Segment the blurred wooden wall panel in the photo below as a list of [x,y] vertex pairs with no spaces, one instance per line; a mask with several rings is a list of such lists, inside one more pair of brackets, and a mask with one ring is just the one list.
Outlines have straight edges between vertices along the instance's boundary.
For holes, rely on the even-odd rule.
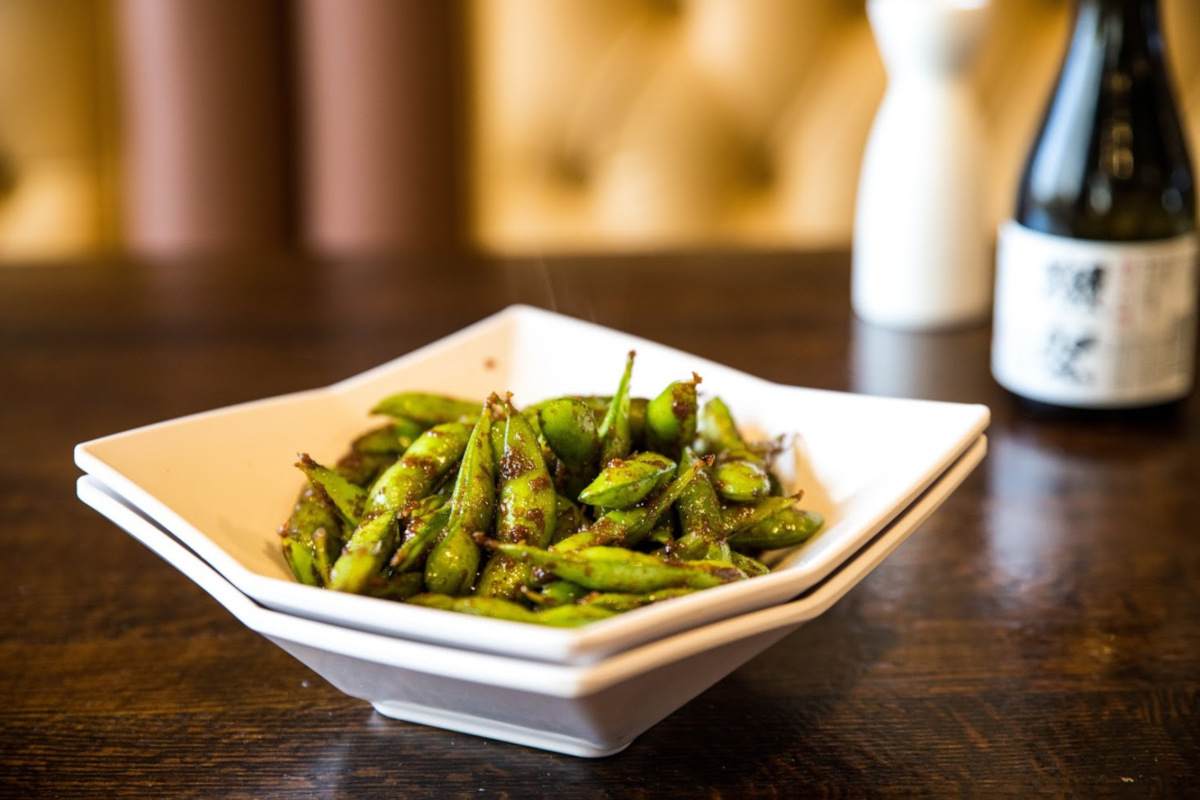
[[287,148],[286,11],[281,0],[115,0],[126,244],[133,250],[155,255],[270,249],[285,245],[288,233]]
[[364,253],[444,245],[454,241],[460,228],[457,107],[462,101],[456,90],[463,54],[459,45],[457,3],[438,0],[299,0],[296,9],[300,133],[301,217],[303,244],[322,253]]

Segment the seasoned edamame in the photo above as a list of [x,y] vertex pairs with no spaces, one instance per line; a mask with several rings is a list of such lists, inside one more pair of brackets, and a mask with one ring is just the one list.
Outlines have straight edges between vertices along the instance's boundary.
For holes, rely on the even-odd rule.
[[613,396],[557,396],[518,408],[511,395],[493,394],[481,402],[429,392],[403,391],[381,399],[371,411],[391,418],[355,438],[347,455],[330,468],[301,453],[297,463],[308,481],[280,532],[284,557],[298,580],[310,585],[452,611],[552,626],[580,626],[656,602],[761,575],[770,570],[758,557],[764,551],[803,544],[823,527],[821,515],[796,507],[801,493],[787,494],[770,466],[775,448],[743,438],[726,403],[717,395],[699,403],[700,375],[675,381],[651,398],[631,394],[635,353],[629,353]]

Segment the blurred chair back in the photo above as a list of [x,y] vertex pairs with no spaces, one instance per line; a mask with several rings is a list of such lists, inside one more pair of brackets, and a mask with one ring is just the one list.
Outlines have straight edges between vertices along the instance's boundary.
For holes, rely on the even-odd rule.
[[[849,246],[862,150],[887,80],[859,0],[0,0],[0,258],[9,262],[114,249],[161,255],[290,249],[333,256],[463,246],[503,255],[722,247],[780,248]],[[990,206],[996,223],[1009,213],[1020,168],[1065,47],[1071,0],[993,0],[993,22],[972,79],[988,125]],[[1200,149],[1200,2],[1160,0],[1180,99],[1198,160]]]
[[[475,101],[472,120],[472,229],[479,245],[496,252],[519,253],[571,250],[672,248],[701,246],[796,247],[849,246],[859,168],[868,133],[887,81],[868,25],[863,0],[469,0],[469,24]],[[1070,0],[993,0],[990,30],[972,78],[989,132],[988,203],[995,223],[1010,214],[1023,161],[1065,49]],[[1169,48],[1198,158],[1200,150],[1200,6],[1195,0],[1162,0]]]

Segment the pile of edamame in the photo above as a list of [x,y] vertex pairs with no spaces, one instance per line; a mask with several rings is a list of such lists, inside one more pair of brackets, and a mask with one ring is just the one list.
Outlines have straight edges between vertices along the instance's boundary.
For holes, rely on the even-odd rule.
[[358,437],[337,464],[326,466],[301,453],[297,465],[308,479],[289,518],[280,528],[285,558],[296,578],[306,584],[461,612],[564,627],[581,625],[672,597],[763,574],[769,570],[757,557],[762,551],[801,544],[822,528],[821,516],[797,507],[800,493],[787,495],[771,467],[779,442],[746,441],[726,404],[716,395],[700,403],[699,376],[673,382],[654,398],[631,397],[629,387],[636,353],[630,352],[613,396],[562,396],[517,409],[510,396],[491,395],[481,403],[428,392],[405,392],[386,397],[372,410],[391,421]]

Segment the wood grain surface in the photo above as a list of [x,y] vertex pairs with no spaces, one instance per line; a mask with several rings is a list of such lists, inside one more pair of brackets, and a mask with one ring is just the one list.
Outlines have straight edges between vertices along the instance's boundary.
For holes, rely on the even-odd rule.
[[[93,262],[0,270],[0,537],[5,567],[0,589],[0,797],[210,798],[587,797],[591,798],[965,796],[1186,797],[1200,789],[1200,402],[1195,395],[1177,416],[1139,424],[1050,422],[1025,418],[989,377],[987,327],[934,334],[893,334],[857,324],[849,311],[849,254],[833,252],[501,261],[462,255],[335,263],[284,257],[167,263]],[[992,408],[989,455],[972,476],[912,538],[829,612],[781,641],[608,759],[580,759],[382,718],[365,703],[344,695],[235,619],[195,585],[75,498],[72,446],[79,441],[192,412],[333,382],[414,349],[516,301],[551,308],[678,347],[775,381],[823,388],[985,403]]]

